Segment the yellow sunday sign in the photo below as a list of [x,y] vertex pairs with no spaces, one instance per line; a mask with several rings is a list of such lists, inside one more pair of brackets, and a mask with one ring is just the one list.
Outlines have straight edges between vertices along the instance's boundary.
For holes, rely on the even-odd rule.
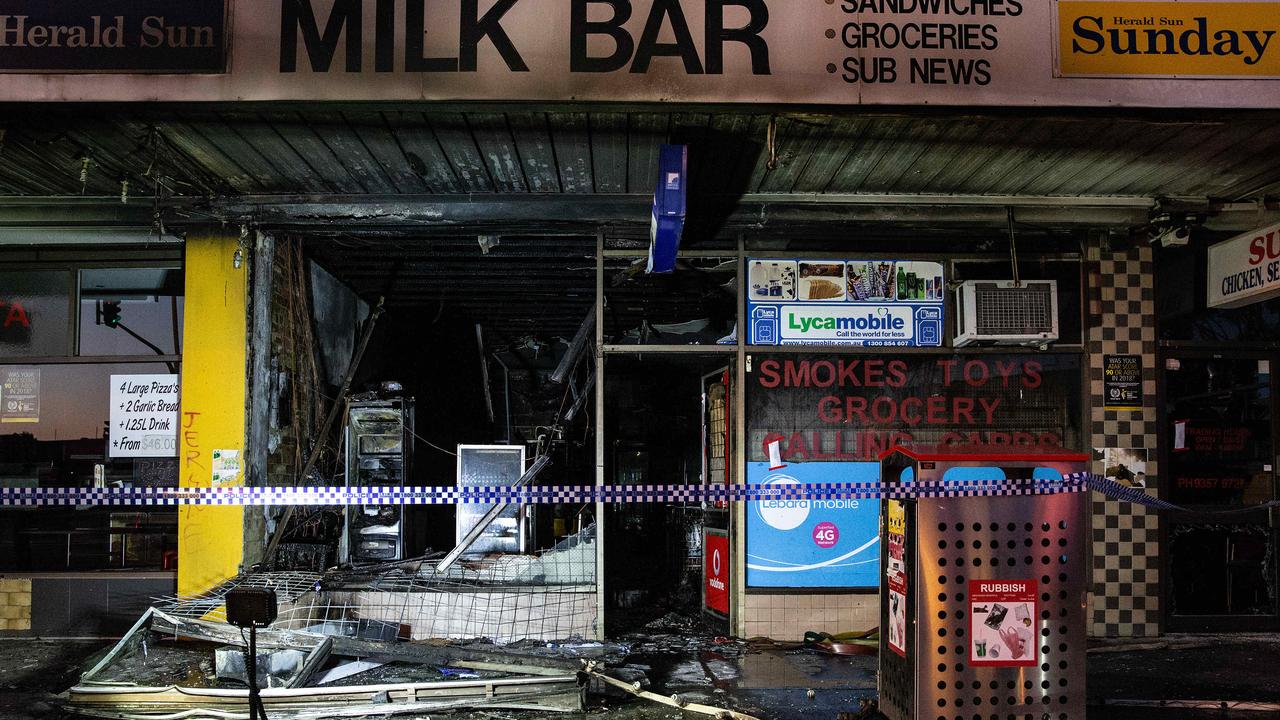
[[1205,2],[1057,0],[1057,65],[1061,76],[1139,77],[1280,78],[1280,1],[1237,2]]

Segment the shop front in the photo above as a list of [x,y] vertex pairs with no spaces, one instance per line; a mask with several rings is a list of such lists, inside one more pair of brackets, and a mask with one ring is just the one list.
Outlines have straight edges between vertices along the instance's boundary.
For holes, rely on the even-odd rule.
[[[1162,461],[1168,469],[1170,500],[1185,509],[1171,514],[1162,538],[1164,562],[1167,574],[1168,628],[1181,630],[1274,629],[1279,621],[1275,510],[1266,508],[1277,499],[1276,476],[1277,389],[1272,369],[1279,360],[1275,339],[1280,336],[1280,309],[1274,296],[1277,274],[1267,270],[1279,254],[1268,243],[1277,228],[1265,227],[1234,237],[1222,232],[1183,247],[1164,248],[1157,258],[1157,278],[1161,301],[1160,316],[1162,395],[1161,421]],[[1194,278],[1194,289],[1183,286],[1187,277]]]
[[[170,487],[177,484],[178,409],[182,363],[185,289],[181,248],[119,252],[109,250],[31,249],[0,251],[0,284],[5,290],[0,340],[0,480],[4,487],[49,492],[62,488]],[[20,608],[2,620],[4,630],[35,629],[45,633],[95,635],[128,626],[128,616],[145,607],[151,595],[172,592],[177,559],[178,512],[165,507],[75,506],[71,507],[5,507],[0,514],[0,569],[11,592],[37,593],[45,602]],[[97,619],[69,611],[71,596],[86,608],[114,611]],[[81,593],[87,580],[93,589]]]
[[[1083,266],[1080,257],[1023,255],[1019,284],[999,285],[1015,272],[1008,258],[975,254],[963,258],[934,256],[751,258],[746,262],[747,304],[752,348],[745,355],[745,479],[748,484],[782,488],[814,484],[879,482],[881,455],[896,447],[936,447],[996,453],[1058,452],[1084,446],[1081,386],[1084,368],[1079,313]],[[834,633],[863,631],[879,625],[879,501],[833,498],[748,502],[738,508],[743,556],[738,633],[797,639],[809,631]],[[977,308],[963,305],[965,286],[974,283],[993,286],[985,303],[1044,301],[1045,314],[1037,320],[1030,304],[1017,338],[986,338],[980,347],[961,334]]]
[[[104,23],[90,2],[29,11],[0,86],[10,104],[0,109],[0,272],[11,293],[1,310],[5,484],[90,487],[460,487],[464,446],[519,446],[527,466],[492,476],[581,494],[503,511],[489,545],[565,566],[556,594],[536,582],[521,591],[551,606],[537,632],[602,636],[659,608],[699,612],[732,634],[798,640],[807,631],[862,631],[878,624],[878,503],[851,499],[752,502],[703,496],[709,489],[876,480],[878,455],[898,444],[1095,453],[1094,470],[1191,509],[1243,511],[1211,520],[1091,497],[1092,634],[1145,637],[1211,617],[1237,627],[1275,616],[1274,520],[1246,507],[1275,498],[1274,298],[1241,311],[1233,330],[1177,290],[1189,267],[1172,245],[1191,234],[1192,248],[1275,219],[1276,170],[1240,159],[1239,148],[1280,145],[1276,48],[1249,44],[1278,3],[1084,2],[824,2],[802,12],[775,0],[597,0],[551,3],[256,2],[212,0],[152,14],[149,2]],[[252,572],[323,572],[363,543],[380,561],[476,559],[451,507],[425,504],[403,510],[282,507],[152,507],[134,527],[178,525],[178,591],[195,594]],[[5,525],[6,569],[171,565],[172,538],[77,548],[84,517],[110,538],[114,512],[105,507]],[[179,394],[180,409],[157,456],[121,434],[166,418],[112,415],[144,377]],[[350,408],[397,407],[395,435],[356,464]],[[1222,53],[1125,53],[1111,37],[1175,49],[1192,47],[1213,27]],[[607,488],[676,488],[640,501],[599,500]],[[431,608],[450,633],[477,629]],[[510,558],[485,568],[509,582]],[[85,43],[50,45],[50,33]],[[382,539],[339,536],[354,528]]]

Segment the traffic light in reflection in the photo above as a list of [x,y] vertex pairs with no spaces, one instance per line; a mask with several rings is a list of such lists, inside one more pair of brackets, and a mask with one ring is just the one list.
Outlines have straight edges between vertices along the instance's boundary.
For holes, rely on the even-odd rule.
[[114,328],[119,326],[121,318],[121,301],[103,301],[101,304],[101,323],[109,327]]

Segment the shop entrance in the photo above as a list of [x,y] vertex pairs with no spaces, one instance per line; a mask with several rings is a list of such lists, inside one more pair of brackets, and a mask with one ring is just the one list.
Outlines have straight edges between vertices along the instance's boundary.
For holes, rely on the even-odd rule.
[[1167,354],[1163,363],[1165,384],[1164,432],[1169,500],[1192,511],[1171,514],[1165,530],[1170,631],[1273,628],[1280,624],[1277,579],[1277,528],[1268,509],[1248,510],[1276,500],[1276,381],[1271,369],[1280,358],[1274,353],[1181,352]]
[[[704,424],[705,401],[718,406],[721,414],[730,406],[714,384],[706,391],[707,379],[725,374],[724,357],[681,354],[610,355],[606,361],[605,424],[607,484],[622,486],[700,486],[709,473],[719,473],[722,483],[726,468],[726,428],[723,421]],[[701,502],[672,500],[653,503],[613,503],[606,505],[604,516],[604,572],[606,632],[610,637],[641,628],[650,623],[678,616],[684,621],[697,621],[704,606],[704,547],[707,529],[727,531],[724,513]],[[704,444],[706,430],[720,430],[718,442]],[[727,573],[728,557],[720,559]]]

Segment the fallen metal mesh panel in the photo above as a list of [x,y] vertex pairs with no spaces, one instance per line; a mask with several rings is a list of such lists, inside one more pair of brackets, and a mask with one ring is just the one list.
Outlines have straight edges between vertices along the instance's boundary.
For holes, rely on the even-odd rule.
[[371,574],[357,569],[328,573],[319,590],[299,598],[289,609],[282,609],[275,627],[371,639],[486,638],[500,643],[526,639],[552,640],[593,634],[596,617],[596,545],[593,527],[538,555],[503,555],[454,564],[441,572],[431,560],[417,566]]
[[276,591],[278,602],[282,605],[293,602],[306,593],[315,590],[322,577],[320,573],[296,571],[242,573],[200,595],[191,597],[172,595],[153,598],[153,606],[166,613],[181,617],[206,619],[225,622],[225,595],[232,590],[239,588],[270,588]]
[[377,569],[341,569],[321,574],[297,571],[252,573],[238,576],[195,598],[166,597],[157,599],[153,606],[166,613],[180,617],[225,621],[225,594],[238,586],[275,588],[280,612],[271,627],[374,640],[484,638],[503,643],[526,639],[555,640],[594,635],[597,614],[595,526],[590,526],[537,555],[500,555],[456,563],[441,572],[431,560],[380,565]]

